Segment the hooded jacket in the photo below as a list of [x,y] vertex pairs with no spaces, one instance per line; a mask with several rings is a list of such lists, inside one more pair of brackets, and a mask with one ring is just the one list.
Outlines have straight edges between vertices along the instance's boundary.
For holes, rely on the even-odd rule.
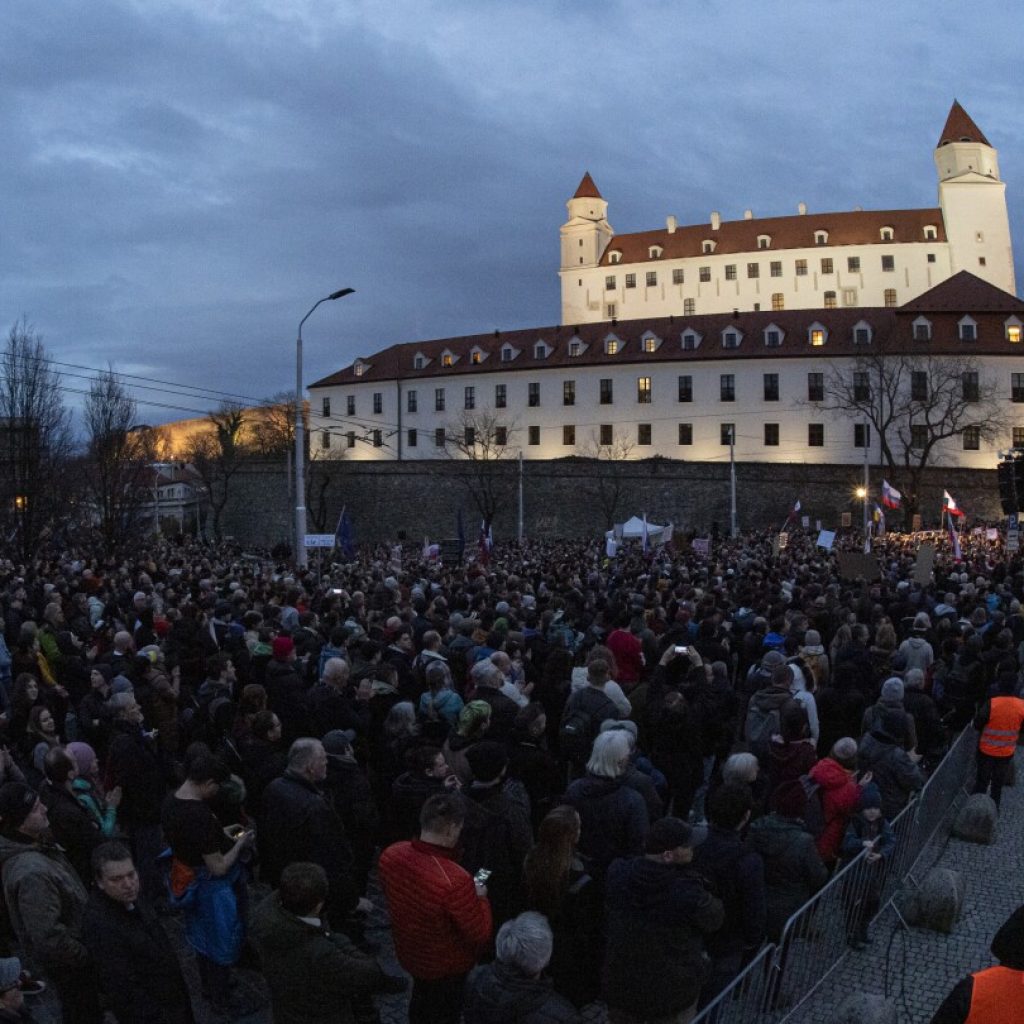
[[858,752],[858,768],[862,771],[871,771],[881,794],[883,816],[890,821],[905,807],[912,793],[924,787],[924,776],[920,769],[891,735],[879,728],[870,732],[862,739]]
[[625,785],[622,779],[609,779],[589,775],[574,781],[567,790],[563,801],[576,809],[581,819],[580,853],[589,859],[597,876],[602,876],[611,862],[617,858],[637,855],[642,852],[649,825],[647,809],[642,796],[635,790]]
[[809,771],[809,776],[820,788],[820,794],[825,826],[817,840],[817,849],[824,862],[831,865],[837,858],[848,820],[859,806],[861,793],[859,785],[846,770],[832,758],[823,758]]
[[550,979],[529,977],[512,965],[497,961],[474,969],[467,980],[463,1013],[464,1024],[573,1024],[579,1019],[572,1004],[554,991]]

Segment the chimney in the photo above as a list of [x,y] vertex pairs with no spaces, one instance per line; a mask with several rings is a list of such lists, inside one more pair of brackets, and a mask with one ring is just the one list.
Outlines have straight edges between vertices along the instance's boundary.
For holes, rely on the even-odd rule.
[[863,211],[863,207],[859,205],[858,205],[854,207],[854,212],[861,212]]
[[668,234],[674,234],[677,227],[677,218],[673,215],[669,215],[666,220],[666,226]]
[[799,202],[797,207],[797,211],[799,215],[803,216],[807,214],[807,206],[805,202]]
[[749,208],[744,210],[744,220],[753,220],[753,211]]
[[711,211],[710,222],[712,230],[719,230],[721,223],[721,217],[719,211]]

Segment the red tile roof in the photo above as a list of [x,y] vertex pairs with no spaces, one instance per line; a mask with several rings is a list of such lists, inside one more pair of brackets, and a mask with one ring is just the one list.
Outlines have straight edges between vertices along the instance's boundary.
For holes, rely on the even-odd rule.
[[[777,250],[815,247],[815,231],[828,231],[828,247],[835,246],[880,243],[882,227],[893,228],[893,243],[924,242],[924,226],[936,227],[936,241],[946,241],[942,211],[938,208],[909,210],[837,212],[730,221],[723,221],[717,231],[708,224],[679,227],[673,232],[663,229],[615,236],[609,243],[601,260],[602,265],[610,265],[609,254],[615,249],[622,253],[621,264],[650,261],[649,246],[658,245],[664,250],[660,260],[702,255],[703,240],[715,240],[715,254],[755,254],[764,257]],[[758,249],[758,238],[761,234],[771,237],[770,249]]]
[[937,147],[953,142],[967,141],[972,142],[979,142],[987,146],[991,145],[987,139],[958,101],[954,100],[938,142]]
[[574,198],[603,198],[588,170],[584,175],[573,197]]
[[965,271],[961,271],[903,305],[901,311],[919,313],[944,312],[969,313],[996,312],[1008,314],[1024,312],[1024,301]]

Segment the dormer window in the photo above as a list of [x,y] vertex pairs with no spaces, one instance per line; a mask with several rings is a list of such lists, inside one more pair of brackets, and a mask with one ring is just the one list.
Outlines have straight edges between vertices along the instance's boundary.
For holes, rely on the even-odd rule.
[[647,354],[651,354],[657,351],[661,344],[661,339],[649,331],[643,335],[641,339],[641,347],[643,352]]
[[621,251],[614,250],[609,253],[609,257],[608,262],[611,264],[619,264],[621,261],[622,255]]
[[478,365],[482,363],[486,356],[483,350],[478,347],[474,347],[470,353],[470,357],[472,365]]
[[505,344],[500,351],[500,358],[502,363],[510,362],[515,358],[515,351],[510,344]]
[[613,335],[609,335],[604,342],[604,350],[606,355],[617,355],[623,349],[623,344],[620,339]]
[[971,316],[964,316],[958,322],[958,336],[960,341],[973,341],[977,340],[977,323]]
[[894,229],[890,226],[883,226],[880,230],[880,240],[884,242],[890,242],[894,240]]
[[722,347],[728,349],[734,349],[739,347],[742,339],[742,334],[737,328],[727,328],[722,333]]
[[452,367],[455,361],[455,357],[453,353],[447,351],[441,354],[441,365],[444,367]]
[[814,237],[815,245],[821,246],[828,244],[828,232],[825,230],[816,230],[814,233]]
[[663,253],[662,247],[656,245],[649,247],[649,259],[657,259],[661,257]]
[[771,235],[762,234],[757,237],[757,248],[763,250],[771,248]]
[[930,341],[932,337],[932,324],[926,317],[919,317],[914,320],[912,325],[913,333],[913,339],[916,341]]
[[580,338],[572,338],[568,344],[568,353],[570,357],[578,357],[583,355],[587,347],[585,343]]
[[853,339],[854,343],[859,345],[870,344],[872,340],[873,332],[871,327],[866,321],[862,320],[853,326]]
[[681,333],[681,346],[683,351],[692,351],[698,348],[702,339],[702,335],[692,329],[687,329]]
[[1004,322],[1006,341],[1016,344],[1021,342],[1022,336],[1022,322],[1016,317],[1010,317]]
[[353,372],[356,377],[360,377],[364,375],[366,368],[366,364],[358,360],[353,366]]
[[764,343],[766,347],[780,347],[784,336],[784,333],[778,325],[771,323],[765,328],[763,333]]
[[937,228],[932,225],[926,225],[923,229],[923,238],[930,241],[937,240]]
[[828,333],[827,329],[819,322],[813,322],[808,329],[808,342],[813,347],[823,347],[827,341]]
[[715,240],[706,239],[702,241],[702,254],[710,254],[714,253],[716,246]]
[[421,354],[415,354],[413,361],[413,367],[417,370],[422,370],[426,364],[426,358]]
[[534,358],[539,359],[546,359],[549,353],[549,349],[545,342],[541,341],[537,341],[534,347]]

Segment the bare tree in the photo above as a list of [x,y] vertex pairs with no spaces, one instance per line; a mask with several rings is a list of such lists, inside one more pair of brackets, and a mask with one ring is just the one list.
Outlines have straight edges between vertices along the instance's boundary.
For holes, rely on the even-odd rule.
[[[272,459],[285,458],[295,444],[295,415],[294,392],[280,392],[263,402],[252,411],[248,425],[249,441],[247,447],[253,454],[263,458]],[[304,409],[304,421],[308,438],[308,415]]]
[[599,507],[605,524],[613,525],[623,497],[628,487],[629,461],[636,445],[625,431],[614,431],[610,443],[602,443],[598,434],[594,431],[586,444],[581,447],[580,454],[585,458],[597,460],[600,464],[593,475],[587,489],[592,500]]
[[5,540],[15,545],[23,560],[29,558],[47,531],[70,506],[67,490],[70,477],[66,470],[72,455],[72,437],[70,415],[63,402],[60,376],[47,358],[41,337],[23,317],[11,327],[0,360],[0,517]]
[[246,453],[241,441],[242,430],[245,423],[245,410],[237,405],[226,404],[208,416],[214,428],[212,432],[197,433],[190,438],[186,448],[186,456],[203,484],[206,500],[212,519],[214,539],[218,542],[222,539],[222,515],[230,497],[232,483]]
[[465,410],[459,419],[448,425],[445,431],[445,451],[448,456],[464,464],[463,482],[470,498],[488,528],[499,509],[512,501],[514,493],[514,475],[511,471],[511,458],[515,449],[512,442],[518,428],[504,420],[492,409]]
[[880,346],[855,358],[851,372],[850,365],[831,367],[825,377],[822,408],[840,413],[853,421],[869,425],[873,435],[870,444],[878,446],[883,468],[897,479],[905,498],[905,515],[912,516],[919,506],[919,492],[925,468],[946,462],[951,441],[962,438],[980,444],[998,439],[1007,429],[1005,416],[999,412],[999,388],[994,376],[985,372],[976,358],[960,355],[950,356],[887,351]]

